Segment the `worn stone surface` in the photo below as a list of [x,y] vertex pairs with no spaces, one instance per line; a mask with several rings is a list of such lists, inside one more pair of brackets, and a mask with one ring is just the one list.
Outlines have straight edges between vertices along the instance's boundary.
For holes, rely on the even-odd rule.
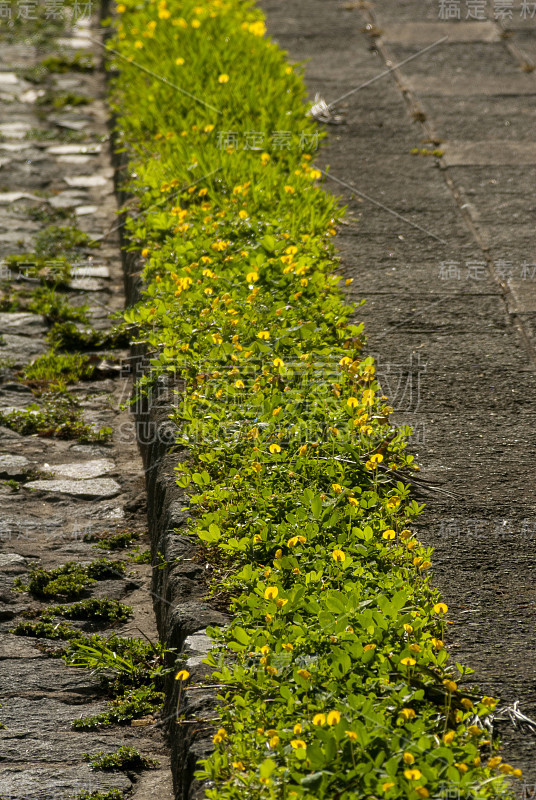
[[25,456],[5,454],[7,455],[0,455],[0,478],[14,478],[23,477],[29,470],[30,461]]
[[86,480],[98,477],[112,471],[115,467],[115,463],[110,459],[96,459],[90,461],[53,465],[44,464],[42,469],[53,474],[55,478],[61,478],[73,480]]
[[[19,622],[31,620],[48,604],[16,587],[17,578],[26,583],[29,571],[38,566],[51,570],[70,561],[86,564],[109,553],[93,546],[96,537],[126,530],[139,534],[136,544],[144,551],[148,546],[143,501],[143,466],[137,450],[132,418],[119,407],[131,394],[131,383],[111,367],[127,356],[126,351],[96,353],[96,379],[69,386],[71,398],[79,403],[85,423],[114,430],[113,442],[89,444],[74,439],[53,437],[52,433],[23,435],[0,425],[0,655],[0,720],[7,728],[0,730],[0,797],[12,800],[67,800],[78,792],[117,789],[133,800],[172,800],[172,788],[169,755],[161,730],[154,721],[144,726],[114,726],[93,732],[72,729],[73,720],[107,710],[107,697],[99,680],[91,671],[68,667],[59,656],[60,641],[24,637],[10,633]],[[49,74],[50,87],[92,98],[80,113],[43,109],[44,89],[20,79],[21,68],[38,66],[47,55],[59,54],[48,41],[36,48],[4,41],[5,26],[0,26],[0,257],[32,253],[36,236],[49,224],[72,225],[98,240],[99,246],[87,248],[74,264],[72,288],[64,297],[74,305],[89,304],[89,318],[104,332],[114,324],[110,317],[124,307],[123,276],[117,235],[108,236],[110,221],[116,220],[106,109],[102,101],[105,89],[103,72]],[[0,311],[0,406],[2,411],[26,409],[31,403],[45,404],[38,383],[22,382],[21,368],[51,347],[45,338],[51,323],[38,313]],[[126,562],[126,571],[90,585],[83,597],[115,599],[132,606],[133,613],[124,624],[107,627],[84,621],[72,622],[82,632],[144,637],[154,642],[158,636],[152,604],[151,565],[129,562],[125,550],[109,554]],[[161,762],[159,768],[146,774],[93,771],[84,758],[84,753],[113,752],[124,743]],[[13,288],[31,291],[38,281],[7,281],[1,268],[2,294]],[[94,47],[94,63],[100,63],[100,48],[77,30],[74,43]],[[101,36],[96,18],[91,29],[92,39]],[[73,32],[66,28],[64,37],[70,44]]]
[[[117,482],[112,479],[72,480],[50,480],[38,480],[27,482],[24,488],[44,492],[53,492],[87,498],[107,498],[112,497],[120,493],[121,487]],[[75,464],[72,471],[76,471],[76,466]]]

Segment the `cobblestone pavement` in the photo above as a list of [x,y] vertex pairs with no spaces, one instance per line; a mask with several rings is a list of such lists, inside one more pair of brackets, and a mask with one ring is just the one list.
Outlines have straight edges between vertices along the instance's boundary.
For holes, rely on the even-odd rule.
[[[270,35],[297,61],[307,60],[306,75],[311,99],[318,92],[345,123],[325,126],[330,137],[317,162],[330,165],[327,186],[348,204],[348,217],[337,238],[344,276],[354,278],[349,297],[368,301],[356,316],[365,321],[369,351],[378,358],[380,379],[401,420],[416,430],[411,444],[421,466],[420,479],[452,495],[415,488],[427,505],[419,526],[422,540],[435,548],[433,581],[442,591],[451,611],[450,648],[456,659],[475,669],[475,679],[486,693],[500,696],[509,703],[519,699],[522,711],[536,718],[536,653],[534,626],[536,611],[535,414],[536,293],[535,168],[534,122],[536,115],[536,15],[530,16],[530,3],[441,3],[436,0],[294,0],[263,0]],[[526,792],[536,789],[535,738],[500,724],[505,759],[525,770]],[[481,18],[465,19],[470,9]]]
[[[45,24],[42,17],[28,32],[2,21],[0,28],[0,255],[2,259],[0,323],[0,505],[0,720],[6,728],[0,731],[0,796],[5,800],[64,798],[84,792],[120,790],[139,800],[172,797],[169,758],[158,725],[150,714],[130,725],[86,731],[72,729],[72,720],[104,711],[108,704],[99,681],[90,671],[68,667],[58,655],[58,639],[34,639],[10,633],[19,621],[34,622],[47,605],[35,595],[15,590],[15,579],[26,580],[29,570],[39,565],[48,570],[70,561],[84,565],[107,554],[126,563],[126,571],[95,582],[81,597],[105,598],[130,604],[134,611],[126,623],[116,623],[113,632],[125,637],[157,638],[150,593],[151,566],[128,558],[135,550],[108,553],[89,540],[123,531],[133,534],[140,553],[147,548],[143,472],[130,413],[119,409],[131,393],[127,353],[105,337],[113,325],[110,316],[123,307],[123,278],[115,226],[117,222],[104,95],[104,76],[99,67],[98,24],[81,19],[72,27]],[[87,359],[91,376],[51,395],[46,375],[22,375],[29,362],[50,349],[50,335],[62,336],[67,350],[70,336]],[[161,762],[158,769],[143,771],[93,771],[83,755],[114,751],[125,744]],[[53,326],[78,311],[86,303],[88,321]],[[83,620],[72,624],[87,634],[112,631]],[[17,411],[34,403],[38,405],[25,417],[25,429],[13,422]],[[87,427],[77,435],[76,423]],[[65,259],[72,265],[66,278]],[[61,436],[52,434],[63,425]]]

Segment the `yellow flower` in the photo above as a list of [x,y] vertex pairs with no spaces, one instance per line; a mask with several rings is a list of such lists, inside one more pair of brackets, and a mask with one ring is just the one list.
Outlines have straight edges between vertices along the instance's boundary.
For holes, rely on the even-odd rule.
[[267,600],[274,600],[278,595],[278,588],[274,586],[270,587],[266,587],[264,594],[264,599]]
[[300,677],[306,680],[307,680],[311,678],[311,674],[308,670],[304,669],[299,669],[297,673]]
[[341,716],[338,710],[331,710],[327,715],[327,724],[331,726],[338,724],[340,720]]
[[275,559],[281,559],[283,554],[281,549],[277,549],[275,553]]
[[240,771],[244,771],[245,769],[244,764],[240,761],[235,761],[237,762],[232,762],[232,764],[233,768],[238,770]]
[[447,731],[443,736],[443,743],[447,745],[450,745],[453,741],[455,737],[455,732],[453,731]]
[[445,679],[444,681],[443,679],[443,684],[447,690],[448,692],[452,692],[456,691],[458,687],[457,686],[456,682],[453,681],[449,679]]
[[222,339],[221,335],[218,333],[214,333],[216,334],[212,334],[212,339],[214,344],[221,344],[223,340]]
[[158,15],[160,19],[169,19],[171,15],[171,12],[167,9],[163,8],[159,10]]
[[302,727],[300,723],[298,723],[294,726],[293,731],[295,735],[298,735],[302,733]]
[[235,385],[235,387],[239,389],[243,389],[245,386],[243,381],[241,380],[237,380],[234,385]]
[[515,768],[512,773],[512,775],[518,778],[521,778],[523,774],[521,769],[517,768]]
[[274,454],[282,452],[281,451],[281,447],[277,444],[273,443],[275,444],[270,445],[269,449],[270,453]]
[[314,726],[321,726],[325,724],[326,722],[326,718],[324,714],[323,713],[319,713],[314,716],[312,721]]
[[416,664],[416,663],[415,659],[408,657],[404,657],[406,658],[401,659],[401,664],[405,666],[412,666]]
[[270,155],[267,153],[262,153],[261,156],[261,162],[263,166],[267,165],[270,160]]
[[122,4],[118,4],[116,9],[117,13],[124,13],[126,10],[126,5]]
[[284,365],[284,361],[280,358],[275,358],[273,361],[273,365],[276,367],[283,367]]
[[487,766],[491,769],[498,767],[502,760],[502,757],[498,756],[496,756],[490,759],[489,760]]
[[409,647],[410,651],[414,653],[420,653],[421,651],[421,646],[415,643],[413,643],[409,645]]
[[136,42],[135,40],[134,47],[137,49],[142,49],[143,47],[143,43],[139,40],[137,40]]
[[[293,645],[290,643],[282,643],[282,649],[283,649],[291,653],[294,649]],[[294,730],[295,733],[300,733],[301,731],[301,726],[299,731]]]
[[482,730],[479,726],[475,725],[470,725],[467,729],[471,736],[481,736],[479,735],[483,732]]
[[357,398],[353,397],[349,397],[346,404],[351,408],[356,408],[359,404],[359,402]]
[[184,58],[180,57],[179,57],[175,60],[175,64],[178,66],[182,66],[185,62]]
[[442,602],[436,603],[433,608],[433,612],[436,614],[446,614],[448,611],[448,607],[445,603]]
[[269,331],[261,331],[257,333],[257,337],[262,340],[267,340],[270,338],[270,334]]
[[343,490],[343,487],[339,484],[337,483],[335,483],[331,485],[333,490],[336,494],[340,494]]
[[309,172],[309,177],[311,180],[318,179],[322,176],[321,170],[317,170],[313,169]]
[[220,74],[218,78],[218,82],[221,84],[224,84],[228,82],[229,80],[229,76],[226,74]]
[[254,543],[257,544],[261,542],[262,540],[262,539],[261,535],[257,534],[255,534],[253,538]]
[[408,770],[404,770],[404,775],[406,779],[414,781],[418,780],[422,777],[422,773],[417,769],[406,769]]
[[256,21],[248,25],[248,31],[254,35],[262,37],[266,31],[266,27],[263,21]]
[[269,744],[271,748],[275,748],[279,743],[280,739],[279,740],[279,736],[275,735],[269,739]]
[[346,558],[345,553],[341,550],[339,549],[335,549],[332,554],[332,557],[335,562],[344,562]]
[[175,679],[180,681],[184,681],[188,679],[190,675],[188,671],[184,670],[181,670],[176,674]]
[[459,762],[454,764],[454,765],[462,774],[467,772],[469,768],[468,768],[467,764],[466,764],[462,762],[460,764]]
[[387,529],[389,530],[385,530],[382,534],[382,538],[384,539],[391,540],[395,538],[396,536],[396,532],[391,529]]
[[354,497],[350,497],[348,498],[348,502],[351,506],[355,507],[358,507],[359,505],[359,501]]
[[460,702],[463,707],[467,710],[471,710],[473,708],[473,704],[471,700],[468,698],[463,698]]
[[303,740],[299,739],[295,739],[290,741],[292,749],[306,749],[306,744]]
[[211,248],[216,252],[220,252],[226,249],[229,243],[222,240],[217,240],[211,244]]
[[148,256],[150,251],[149,250],[148,248],[143,248],[141,252],[142,257],[146,257]]
[[409,624],[404,624],[403,627],[405,631],[405,632],[409,634],[413,632],[413,626]]
[[276,416],[281,412],[282,408],[283,407],[278,407],[272,410],[272,416]]
[[404,752],[403,756],[403,760],[406,765],[411,765],[414,763],[415,759],[412,753],[408,752]]
[[488,707],[493,708],[497,705],[498,700],[489,696],[484,696],[482,699],[482,703]]
[[249,272],[246,276],[246,279],[248,283],[256,282],[259,278],[259,274],[255,271],[251,271],[253,272]]
[[201,24],[199,20],[194,19],[191,23],[192,28],[196,29],[200,27],[200,23]]
[[284,190],[287,194],[293,194],[295,193],[295,189],[291,186],[289,185],[285,185]]
[[420,787],[416,787],[415,791],[419,798],[428,798],[430,797],[429,792],[424,786],[418,786]]
[[382,790],[385,794],[386,793],[392,788],[395,786],[395,782],[388,781],[382,784]]
[[365,652],[368,651],[376,649],[377,645],[374,643],[369,643],[364,646],[363,649]]
[[416,712],[411,708],[404,708],[400,710],[400,715],[404,720],[408,721],[416,717]]

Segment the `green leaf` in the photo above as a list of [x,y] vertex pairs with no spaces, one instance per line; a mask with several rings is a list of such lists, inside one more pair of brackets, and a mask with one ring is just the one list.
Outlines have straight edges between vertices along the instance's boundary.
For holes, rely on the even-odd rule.
[[311,508],[314,515],[318,520],[322,516],[323,506],[321,498],[317,494],[313,499],[311,503]]

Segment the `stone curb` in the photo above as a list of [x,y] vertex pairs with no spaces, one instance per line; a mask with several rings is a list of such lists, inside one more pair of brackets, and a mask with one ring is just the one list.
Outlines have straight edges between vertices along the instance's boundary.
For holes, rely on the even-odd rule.
[[[211,625],[224,626],[230,618],[209,605],[206,596],[207,587],[203,575],[206,567],[198,560],[196,543],[180,530],[185,528],[188,517],[188,497],[176,484],[174,468],[182,455],[173,442],[173,427],[167,418],[173,409],[172,400],[178,385],[176,381],[158,386],[148,402],[136,403],[135,416],[138,444],[144,465],[147,494],[147,515],[153,565],[162,560],[162,566],[154,567],[152,584],[153,600],[160,640],[184,655],[185,667],[190,673],[190,683],[198,683],[207,678],[207,667],[201,663],[211,644],[204,630]],[[213,691],[196,686],[196,691],[183,691],[179,699],[179,683],[170,674],[165,690],[163,717],[171,751],[171,765],[176,800],[201,800],[206,785],[193,778],[197,761],[205,757],[213,748],[212,742],[215,695]],[[121,213],[119,229],[127,305],[132,306],[140,299],[143,286],[141,279],[142,263],[139,254],[128,249],[131,244],[123,225],[128,215]],[[120,208],[129,197],[119,184],[118,176],[126,174],[128,163],[125,153],[113,153],[112,157],[115,168],[115,187]],[[143,359],[144,353],[140,345],[131,348],[132,370],[140,377],[147,369]],[[182,725],[176,723],[176,710],[180,699]],[[111,136],[113,147],[114,137],[112,129]]]

